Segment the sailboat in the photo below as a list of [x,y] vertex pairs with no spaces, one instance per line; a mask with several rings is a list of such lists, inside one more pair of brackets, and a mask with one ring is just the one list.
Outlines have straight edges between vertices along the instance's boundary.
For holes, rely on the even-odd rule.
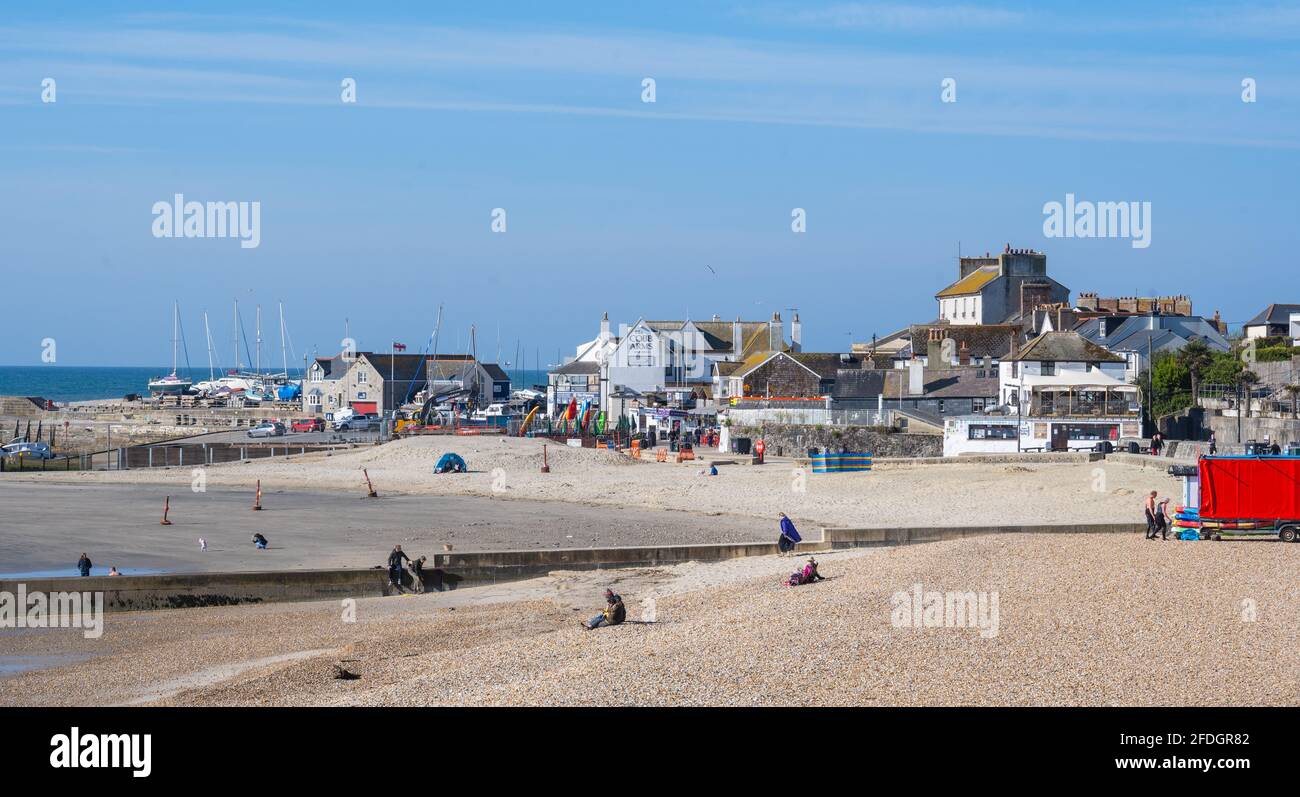
[[173,359],[171,373],[165,376],[150,380],[148,387],[151,394],[174,395],[183,394],[189,390],[192,384],[192,380],[179,377],[177,373],[177,349],[180,335],[179,312],[178,301],[174,306],[174,329],[172,341]]

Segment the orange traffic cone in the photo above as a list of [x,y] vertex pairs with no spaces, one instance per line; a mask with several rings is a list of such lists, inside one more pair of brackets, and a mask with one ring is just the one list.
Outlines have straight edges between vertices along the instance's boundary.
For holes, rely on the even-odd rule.
[[256,511],[262,510],[261,500],[262,494],[260,486],[260,481],[258,479],[255,496],[255,501],[252,509]]
[[167,496],[165,500],[164,513],[159,525],[172,525],[172,522],[168,519],[170,496]]

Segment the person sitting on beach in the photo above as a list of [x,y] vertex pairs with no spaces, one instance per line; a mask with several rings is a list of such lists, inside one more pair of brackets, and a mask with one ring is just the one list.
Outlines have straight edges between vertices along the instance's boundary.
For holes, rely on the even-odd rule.
[[622,624],[626,618],[626,610],[621,596],[607,588],[604,593],[606,604],[604,611],[582,624],[585,629],[590,630],[603,626]]
[[89,577],[93,565],[92,561],[88,558],[87,554],[83,552],[77,564],[77,567],[82,577]]
[[120,572],[117,570],[115,566],[111,566],[109,571],[108,576],[121,576]]
[[810,557],[808,562],[803,569],[801,583],[806,584],[815,582],[825,579],[818,573],[818,564],[814,558]]
[[410,562],[410,558],[401,548],[400,544],[395,546],[388,559],[388,564],[390,579],[390,585],[400,592],[401,588],[401,577],[403,560]]
[[254,533],[252,536],[252,540],[258,549],[266,549],[268,546],[268,540],[260,533]]
[[801,542],[801,538],[791,520],[787,517],[784,512],[779,513],[780,519],[780,535],[778,539],[778,548],[781,555],[785,555],[793,551],[797,544]]

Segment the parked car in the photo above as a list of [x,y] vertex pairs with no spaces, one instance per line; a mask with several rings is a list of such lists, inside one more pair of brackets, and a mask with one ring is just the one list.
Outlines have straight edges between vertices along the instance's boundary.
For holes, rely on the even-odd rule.
[[23,458],[43,460],[53,458],[54,454],[48,444],[44,442],[14,442],[0,448],[0,456],[9,457],[15,457],[22,456]]
[[335,431],[367,431],[374,430],[379,428],[379,419],[377,415],[354,415],[339,421],[335,422],[334,427]]
[[322,420],[318,418],[312,418],[308,419],[297,419],[292,422],[291,428],[293,432],[311,432],[324,431],[324,424]]
[[247,435],[250,438],[260,438],[282,436],[286,433],[284,425],[277,422],[263,422],[248,430]]

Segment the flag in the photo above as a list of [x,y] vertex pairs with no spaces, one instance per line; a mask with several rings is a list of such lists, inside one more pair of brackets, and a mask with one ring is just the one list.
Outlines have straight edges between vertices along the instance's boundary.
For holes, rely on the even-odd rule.
[[394,342],[392,345],[393,351],[404,352],[407,348],[405,344],[397,342]]

